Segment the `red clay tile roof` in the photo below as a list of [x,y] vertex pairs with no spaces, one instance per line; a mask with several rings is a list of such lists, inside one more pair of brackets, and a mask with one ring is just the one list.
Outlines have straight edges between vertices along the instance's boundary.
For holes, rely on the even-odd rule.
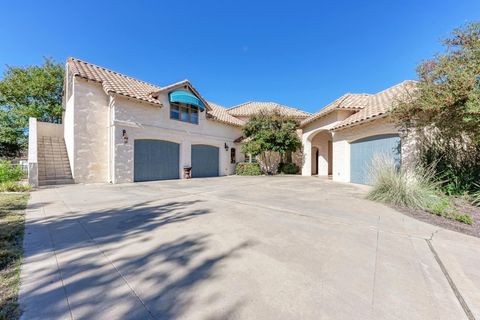
[[407,80],[368,97],[367,104],[359,111],[353,114],[338,125],[332,129],[334,130],[352,126],[376,118],[384,117],[392,108],[395,100],[415,90],[415,81]]
[[227,110],[230,115],[235,116],[243,116],[248,117],[258,113],[262,110],[270,111],[276,109],[280,111],[284,115],[296,118],[305,118],[311,115],[307,112],[276,103],[272,102],[247,102],[232,107]]
[[236,126],[242,126],[245,124],[244,121],[234,117],[227,112],[227,109],[217,104],[211,102],[207,102],[211,108],[211,109],[208,113],[212,119],[228,124]]
[[151,93],[159,90],[162,88],[133,78],[116,72],[87,62],[74,58],[69,58],[67,61],[69,68],[74,75],[82,78],[100,83],[106,93],[113,93],[151,103],[161,105],[160,101],[152,97]]
[[335,110],[360,110],[366,106],[368,99],[370,95],[368,94],[355,94],[347,93],[334,101],[318,112],[309,117],[305,119],[301,122],[301,127],[311,123]]

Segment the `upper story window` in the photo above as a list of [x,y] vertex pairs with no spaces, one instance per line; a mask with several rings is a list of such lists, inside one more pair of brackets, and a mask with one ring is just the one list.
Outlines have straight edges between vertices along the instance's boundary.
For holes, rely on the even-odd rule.
[[175,102],[171,102],[170,105],[170,118],[173,119],[194,124],[198,124],[199,117],[198,116],[199,111],[197,106],[181,103]]

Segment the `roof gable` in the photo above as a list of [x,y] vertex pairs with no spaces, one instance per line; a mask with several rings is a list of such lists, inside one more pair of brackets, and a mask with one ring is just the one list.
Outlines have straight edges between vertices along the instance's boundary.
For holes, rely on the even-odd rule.
[[152,97],[156,98],[162,93],[169,93],[176,90],[181,89],[190,91],[193,94],[199,99],[200,99],[205,106],[206,106],[207,110],[211,110],[211,107],[210,107],[208,102],[204,99],[188,80],[184,80],[161,88],[151,93]]

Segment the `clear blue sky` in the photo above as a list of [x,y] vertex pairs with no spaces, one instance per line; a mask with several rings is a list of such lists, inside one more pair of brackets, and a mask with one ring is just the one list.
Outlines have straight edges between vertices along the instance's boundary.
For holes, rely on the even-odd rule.
[[315,112],[345,92],[362,92],[373,93],[406,79],[415,79],[415,65],[442,49],[438,41],[449,35],[451,30],[467,22],[480,20],[480,1],[433,1],[429,0],[363,1],[249,1],[243,0],[197,1],[96,1],[0,1],[0,73],[6,65],[25,65],[42,63],[42,56],[51,56],[59,62],[73,56],[161,86],[188,78],[206,99],[227,106],[251,100],[273,101]]

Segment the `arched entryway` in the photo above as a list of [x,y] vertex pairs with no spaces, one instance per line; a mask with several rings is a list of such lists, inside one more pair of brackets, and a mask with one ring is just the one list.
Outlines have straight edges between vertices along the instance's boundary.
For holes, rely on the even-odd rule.
[[311,155],[312,175],[324,176],[328,176],[332,175],[333,169],[333,152],[332,135],[328,130],[323,130],[318,132],[311,137]]

